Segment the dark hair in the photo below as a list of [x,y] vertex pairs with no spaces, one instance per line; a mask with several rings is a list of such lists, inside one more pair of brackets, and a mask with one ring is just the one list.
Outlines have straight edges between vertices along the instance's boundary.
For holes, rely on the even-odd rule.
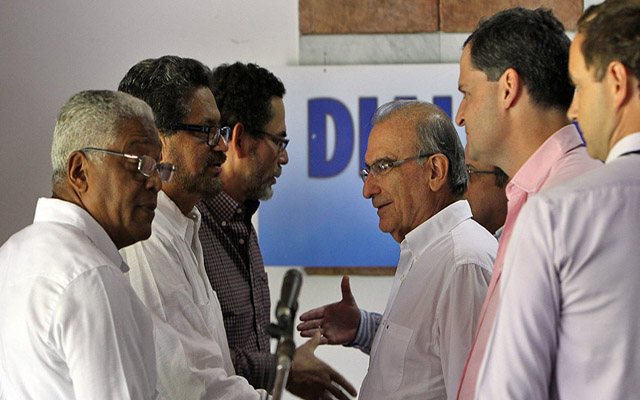
[[444,111],[434,104],[416,100],[395,100],[381,106],[377,109],[372,118],[372,125],[382,122],[399,112],[404,112],[416,115],[416,133],[418,137],[416,155],[438,153],[445,155],[449,163],[449,167],[447,179],[450,191],[456,198],[460,198],[466,192],[468,184],[468,176],[466,167],[464,151],[456,130],[450,118]]
[[285,93],[285,88],[281,81],[269,71],[255,64],[245,64],[238,62],[232,64],[223,64],[216,68],[211,75],[210,87],[214,95],[221,114],[221,125],[232,127],[239,122],[243,124],[248,132],[253,136],[264,136],[260,131],[272,119],[271,99],[275,97],[282,98]]
[[474,67],[484,72],[490,81],[497,81],[508,68],[515,69],[535,104],[544,108],[556,108],[566,112],[572,101],[574,90],[568,75],[568,61],[570,40],[565,33],[563,24],[547,9],[530,10],[518,7],[502,11],[485,20],[481,21],[476,29],[465,41],[464,46],[471,45],[471,60]]
[[585,34],[581,49],[587,68],[595,67],[595,77],[599,82],[604,78],[608,64],[613,61],[618,61],[625,65],[636,77],[640,79],[640,1],[619,0],[615,1],[609,0],[604,3],[590,7],[580,19],[578,23],[579,32]]
[[193,59],[174,56],[165,56],[155,59],[146,59],[133,66],[121,81],[117,90],[130,94],[143,100],[148,103],[154,113],[156,125],[163,136],[170,136],[175,134],[174,124],[184,122],[190,112],[190,102],[196,89],[203,87],[208,87],[208,81],[210,74],[210,69],[198,61]]

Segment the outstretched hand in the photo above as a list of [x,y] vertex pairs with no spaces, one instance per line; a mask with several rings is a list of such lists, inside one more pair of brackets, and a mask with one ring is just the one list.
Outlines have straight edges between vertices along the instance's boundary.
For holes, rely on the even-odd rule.
[[360,320],[360,311],[351,292],[348,276],[344,276],[341,283],[342,299],[341,301],[310,310],[300,315],[301,323],[297,326],[297,330],[301,332],[301,336],[306,337],[311,337],[318,332],[323,336],[319,339],[321,344],[347,344],[354,340]]
[[304,399],[311,400],[327,400],[335,398],[341,400],[349,400],[347,393],[353,396],[357,395],[355,388],[340,374],[327,364],[315,357],[314,352],[316,348],[320,343],[320,334],[316,333],[311,340],[308,341],[297,349],[294,355],[290,375],[287,386],[287,390],[296,395]]

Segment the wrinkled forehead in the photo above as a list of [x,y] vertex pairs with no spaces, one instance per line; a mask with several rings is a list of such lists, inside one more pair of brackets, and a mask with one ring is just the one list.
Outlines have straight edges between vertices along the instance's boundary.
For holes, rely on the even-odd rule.
[[403,157],[411,156],[415,153],[417,146],[417,141],[416,124],[415,119],[401,113],[397,113],[375,124],[369,137],[367,149],[365,156],[365,162],[369,164],[383,158],[389,158],[396,159]]
[[148,118],[139,118],[127,118],[120,121],[118,125],[118,137],[117,142],[127,148],[130,148],[138,146],[150,146],[160,148],[161,144],[158,134],[158,132],[154,122]]

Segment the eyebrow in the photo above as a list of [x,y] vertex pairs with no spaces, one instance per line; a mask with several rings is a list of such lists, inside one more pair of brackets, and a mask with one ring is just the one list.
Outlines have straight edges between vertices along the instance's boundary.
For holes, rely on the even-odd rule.
[[375,160],[370,164],[365,163],[365,166],[369,168],[373,165],[382,162],[393,162],[397,160],[397,159],[398,158],[394,159],[388,156],[384,156],[386,157],[382,157]]
[[208,126],[218,126],[220,122],[220,119],[216,120],[212,118],[205,118],[203,121],[203,125]]

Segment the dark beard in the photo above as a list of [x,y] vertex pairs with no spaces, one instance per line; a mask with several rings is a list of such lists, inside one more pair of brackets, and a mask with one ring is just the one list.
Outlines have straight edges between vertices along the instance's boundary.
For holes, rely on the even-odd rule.
[[219,176],[215,177],[211,177],[206,174],[206,170],[210,167],[216,164],[223,164],[227,157],[221,152],[216,152],[208,155],[205,165],[200,173],[195,176],[185,172],[182,168],[178,167],[172,180],[180,184],[184,191],[188,193],[195,193],[204,198],[210,198],[215,196],[222,191],[222,182]]

